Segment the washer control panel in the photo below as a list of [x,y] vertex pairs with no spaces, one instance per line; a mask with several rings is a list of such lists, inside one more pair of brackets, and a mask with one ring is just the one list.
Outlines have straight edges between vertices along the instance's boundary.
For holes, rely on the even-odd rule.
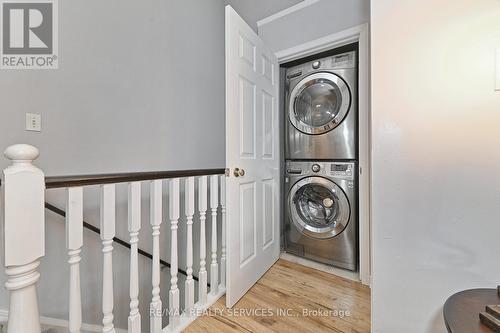
[[286,172],[287,176],[298,176],[300,175],[305,176],[310,175],[308,176],[316,175],[325,177],[338,178],[349,180],[354,180],[356,170],[356,166],[354,162],[322,162],[324,161],[316,162],[294,161],[286,161]]
[[353,167],[354,165],[350,163],[332,163],[330,164],[329,165],[329,171],[328,169],[329,174],[333,176],[348,177],[353,175]]

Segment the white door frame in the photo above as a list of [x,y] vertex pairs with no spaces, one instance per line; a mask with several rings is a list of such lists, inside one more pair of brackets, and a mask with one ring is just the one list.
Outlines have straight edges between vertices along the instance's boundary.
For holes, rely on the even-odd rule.
[[369,75],[370,71],[369,50],[369,25],[366,23],[314,40],[283,50],[279,51],[275,53],[280,64],[315,54],[345,45],[357,42],[359,43],[359,81],[358,85],[359,101],[359,165],[360,169],[359,182],[359,246],[360,260],[359,277],[362,283],[366,285],[371,285],[371,179],[371,139],[370,124],[371,120],[370,101],[370,79]]

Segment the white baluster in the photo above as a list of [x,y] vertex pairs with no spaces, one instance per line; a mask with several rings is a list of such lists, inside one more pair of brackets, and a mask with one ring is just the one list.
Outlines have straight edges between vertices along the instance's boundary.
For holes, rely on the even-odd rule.
[[152,276],[152,300],[150,306],[150,331],[153,333],[161,332],[162,328],[162,302],[160,296],[160,252],[159,245],[160,227],[162,220],[162,180],[152,180],[150,186],[150,223],[152,227],[153,247]]
[[174,178],[169,183],[169,211],[171,226],[171,270],[170,268],[171,276],[171,287],[169,293],[169,327],[174,328],[179,324],[179,310],[180,306],[179,301],[179,291],[177,283],[178,279],[177,277],[178,271],[178,256],[177,237],[178,221],[180,213],[179,204],[179,178]]
[[210,285],[211,283],[210,293],[214,295],[218,292],[218,274],[217,251],[217,218],[218,196],[218,176],[213,174],[210,178],[210,196],[211,218],[212,227],[211,248],[211,258]]
[[45,184],[43,172],[31,163],[40,155],[38,149],[28,145],[19,144],[8,147],[4,154],[13,164],[4,170],[4,182],[2,186],[3,195],[4,219],[5,272],[7,276],[6,288],[10,293],[8,328],[8,333],[18,333],[23,332],[37,333],[41,331],[37,298],[36,284],[40,276],[38,271],[39,259],[44,256],[44,222],[44,194]]
[[80,276],[81,249],[83,245],[83,187],[74,187],[67,190],[66,215],[66,244],[68,251],[69,258],[68,262],[70,266],[69,301],[69,333],[78,333],[81,331],[82,319]]
[[139,291],[138,257],[138,238],[141,225],[141,182],[133,182],[128,184],[128,228],[130,239],[131,248],[130,255],[130,311],[128,319],[128,333],[141,333],[141,317],[138,306],[140,301],[138,299]]
[[207,282],[206,259],[206,234],[205,230],[206,222],[207,198],[207,176],[201,176],[198,180],[198,200],[200,219],[200,267],[198,276],[199,280],[198,282],[199,288],[199,302],[201,305],[205,305],[207,301]]
[[104,333],[115,332],[113,321],[114,318],[113,313],[113,270],[112,263],[113,239],[115,235],[115,185],[111,184],[101,185],[100,230],[100,232],[103,248],[102,247],[103,257],[103,284],[102,291],[103,331]]
[[190,177],[185,180],[185,211],[187,222],[187,244],[186,253],[187,270],[186,268],[187,277],[185,283],[185,309],[186,313],[190,314],[194,308],[194,282],[192,273],[193,271],[192,267],[193,263],[193,248],[192,231],[193,217],[195,209],[195,205],[194,201],[195,196],[194,189],[194,177]]
[[221,269],[221,276],[220,278],[222,287],[225,287],[226,283],[226,181],[225,177],[227,176],[223,175],[219,177],[221,181],[220,190],[220,195],[221,213],[222,217],[221,248],[221,263],[220,261]]

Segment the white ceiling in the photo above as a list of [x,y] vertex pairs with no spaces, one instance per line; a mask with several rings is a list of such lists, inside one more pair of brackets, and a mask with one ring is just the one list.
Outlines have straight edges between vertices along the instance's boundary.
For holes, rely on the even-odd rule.
[[255,31],[257,28],[256,22],[264,18],[296,4],[302,2],[302,0],[225,0],[226,5],[230,4]]

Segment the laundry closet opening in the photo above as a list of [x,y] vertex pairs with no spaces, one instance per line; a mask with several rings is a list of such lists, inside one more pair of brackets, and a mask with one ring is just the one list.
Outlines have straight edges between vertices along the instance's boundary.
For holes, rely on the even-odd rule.
[[280,96],[281,164],[282,168],[281,187],[281,243],[282,257],[293,260],[299,263],[359,280],[359,173],[358,78],[359,58],[359,43],[352,43],[280,64]]

